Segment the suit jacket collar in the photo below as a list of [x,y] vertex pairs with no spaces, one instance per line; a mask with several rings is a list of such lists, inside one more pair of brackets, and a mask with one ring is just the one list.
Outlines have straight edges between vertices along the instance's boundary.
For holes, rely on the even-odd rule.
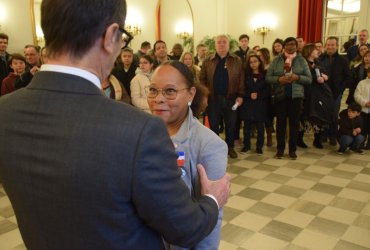
[[42,89],[52,91],[56,91],[65,92],[86,94],[95,95],[104,95],[104,93],[91,82],[81,77],[74,75],[63,73],[47,71],[40,71],[35,74],[31,82],[26,88],[29,89]]

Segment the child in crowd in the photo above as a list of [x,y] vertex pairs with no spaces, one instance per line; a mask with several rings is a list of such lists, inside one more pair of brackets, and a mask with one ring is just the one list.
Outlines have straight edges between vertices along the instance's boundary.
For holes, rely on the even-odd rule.
[[252,124],[255,124],[257,132],[256,152],[259,156],[263,154],[262,148],[264,144],[264,124],[267,119],[267,113],[270,94],[270,85],[265,82],[265,78],[266,72],[263,64],[260,58],[255,54],[251,54],[247,59],[246,65],[245,82],[245,89],[244,102],[240,109],[240,116],[244,123],[244,146],[240,152],[248,152],[251,148],[250,137]]
[[360,154],[363,154],[363,152],[360,148],[360,144],[364,141],[364,137],[361,133],[362,129],[362,117],[360,116],[361,108],[360,104],[355,103],[351,103],[348,108],[340,112],[339,117],[339,126],[338,137],[339,147],[338,154],[343,154],[348,147],[353,151]]
[[364,149],[369,150],[370,148],[370,68],[368,68],[367,71],[367,78],[359,82],[359,83],[356,88],[354,96],[356,102],[361,105],[362,109],[361,111],[361,115],[363,120],[363,134],[366,140],[366,136],[367,138],[367,142],[365,146],[364,144]]
[[13,92],[15,89],[15,82],[19,77],[21,74],[25,73],[26,63],[26,58],[19,54],[14,54],[10,56],[8,63],[8,64],[13,71],[14,72],[10,72],[8,76],[3,79],[2,84],[0,82],[1,90],[1,95],[4,95]]

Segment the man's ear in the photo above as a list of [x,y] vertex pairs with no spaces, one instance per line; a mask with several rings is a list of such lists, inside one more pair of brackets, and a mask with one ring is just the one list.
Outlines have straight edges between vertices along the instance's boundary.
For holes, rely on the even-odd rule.
[[116,51],[117,43],[119,39],[117,32],[119,32],[119,27],[117,23],[112,23],[111,25],[107,27],[106,31],[103,37],[102,45],[104,49],[105,50],[109,53],[113,53]]

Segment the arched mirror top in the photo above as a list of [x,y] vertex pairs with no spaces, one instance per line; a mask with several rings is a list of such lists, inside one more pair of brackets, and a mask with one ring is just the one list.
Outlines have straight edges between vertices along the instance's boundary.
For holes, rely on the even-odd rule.
[[160,39],[165,41],[169,49],[172,45],[176,43],[180,43],[184,45],[186,51],[193,51],[194,47],[193,41],[194,39],[194,27],[193,29],[194,19],[193,12],[190,4],[188,0],[180,0],[176,1],[170,0],[158,0],[157,4],[156,13],[156,39],[159,40]]

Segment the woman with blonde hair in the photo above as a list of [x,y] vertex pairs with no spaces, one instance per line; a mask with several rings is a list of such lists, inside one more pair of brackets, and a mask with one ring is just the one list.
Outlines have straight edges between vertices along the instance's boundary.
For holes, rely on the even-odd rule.
[[181,57],[180,60],[180,62],[184,63],[189,69],[192,73],[194,77],[194,79],[197,83],[199,81],[200,67],[196,65],[195,64],[194,57],[192,53],[190,52],[184,52]]

